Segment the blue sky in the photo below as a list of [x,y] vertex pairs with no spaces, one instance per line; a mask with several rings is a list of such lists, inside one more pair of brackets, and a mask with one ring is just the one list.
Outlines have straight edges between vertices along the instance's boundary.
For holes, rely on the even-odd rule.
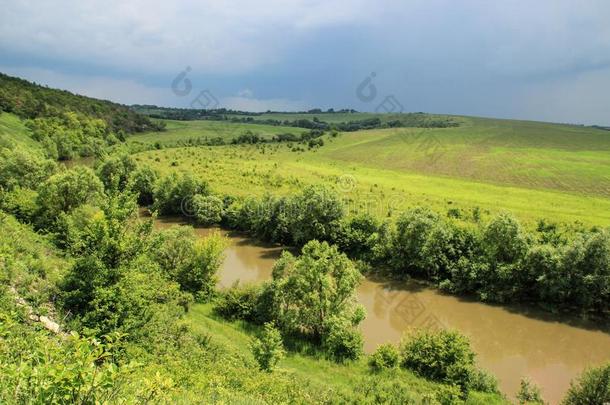
[[[252,110],[298,110],[316,107],[352,108],[373,112],[387,96],[394,96],[404,110],[544,120],[561,122],[610,124],[610,1],[521,0],[388,0],[222,1],[92,0],[88,1],[50,0],[36,2],[29,0],[0,1],[0,71],[81,93],[126,103],[148,103],[172,106],[187,106],[205,89],[224,107]],[[171,82],[188,66],[192,91],[182,97],[172,91]],[[377,96],[369,102],[357,97],[356,88],[372,73]]]

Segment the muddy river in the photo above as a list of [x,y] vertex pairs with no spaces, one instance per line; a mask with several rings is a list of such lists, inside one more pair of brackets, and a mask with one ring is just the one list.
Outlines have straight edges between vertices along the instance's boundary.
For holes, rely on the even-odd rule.
[[[558,403],[568,388],[570,380],[580,373],[586,366],[599,364],[610,359],[610,331],[596,324],[550,314],[529,308],[495,306],[441,294],[435,290],[414,282],[400,283],[369,279],[363,281],[358,290],[358,300],[366,307],[367,315],[361,326],[365,341],[365,350],[370,353],[381,343],[390,342],[397,343],[405,331],[412,327],[425,326],[454,328],[469,336],[481,366],[495,375],[499,380],[501,389],[511,398],[518,390],[520,378],[525,375],[542,388],[543,397],[552,404]],[[263,245],[248,237],[218,229],[196,228],[198,235],[204,237],[212,232],[220,232],[229,239],[230,245],[225,252],[226,257],[219,275],[219,285],[226,288],[234,283],[259,282],[270,278],[273,264],[282,251],[280,247]],[[162,227],[183,223],[179,218],[159,218],[155,226]]]

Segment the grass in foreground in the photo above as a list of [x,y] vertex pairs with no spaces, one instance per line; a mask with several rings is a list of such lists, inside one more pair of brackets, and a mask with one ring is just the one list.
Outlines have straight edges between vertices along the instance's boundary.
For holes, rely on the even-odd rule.
[[[363,393],[368,390],[373,391],[375,385],[383,384],[388,386],[388,392],[394,384],[398,384],[412,392],[414,400],[426,393],[433,392],[439,385],[416,376],[412,373],[401,369],[376,374],[370,373],[365,359],[342,365],[326,360],[320,355],[307,355],[293,352],[289,352],[286,358],[281,361],[277,373],[284,374],[291,374],[314,390],[319,386],[320,392],[331,389],[349,398],[354,393]],[[211,304],[197,304],[189,312],[187,318],[195,333],[212,336],[212,339],[234,354],[250,358],[249,343],[260,330],[244,322],[228,322],[217,317],[213,312]],[[469,397],[467,404],[502,404],[507,402],[504,398],[498,395],[473,392]]]

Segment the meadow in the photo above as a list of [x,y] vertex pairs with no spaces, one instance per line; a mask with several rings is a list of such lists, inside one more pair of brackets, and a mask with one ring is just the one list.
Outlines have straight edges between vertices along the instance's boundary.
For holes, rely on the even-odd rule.
[[[324,146],[311,149],[295,143],[164,149],[137,154],[136,159],[150,164],[161,172],[176,171],[189,171],[207,180],[215,192],[234,195],[289,194],[308,184],[319,183],[326,184],[342,193],[351,213],[367,210],[378,217],[392,216],[398,210],[423,204],[441,212],[457,208],[467,217],[476,206],[486,215],[505,210],[512,212],[529,225],[542,218],[553,221],[603,226],[610,224],[610,132],[588,127],[520,121],[457,117],[462,125],[450,128],[392,128],[340,133],[335,137],[324,135]],[[175,131],[168,126],[168,132],[133,136],[130,140],[145,137],[150,141],[175,137],[211,123],[199,121],[180,122],[181,128]],[[277,127],[263,125],[223,123],[221,134],[238,134],[246,128],[258,127],[260,134],[270,138]],[[320,120],[334,114],[322,114]],[[226,129],[234,125],[234,132]],[[284,128],[288,132],[296,128]]]
[[285,133],[289,133],[300,134],[303,130],[299,128],[265,125],[233,123],[222,121],[205,120],[191,121],[163,120],[166,124],[166,131],[162,132],[158,132],[152,131],[139,134],[129,137],[128,142],[155,143],[157,142],[162,145],[174,143],[191,139],[216,138],[221,138],[224,142],[228,142],[247,131],[260,135],[265,139],[270,139],[275,135]]

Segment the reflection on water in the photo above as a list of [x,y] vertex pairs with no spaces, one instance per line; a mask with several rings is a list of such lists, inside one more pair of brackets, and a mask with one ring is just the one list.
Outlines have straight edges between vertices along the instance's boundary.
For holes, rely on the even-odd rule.
[[[599,364],[610,359],[610,335],[607,330],[596,329],[595,325],[571,319],[562,318],[530,310],[518,309],[509,309],[448,296],[414,282],[398,283],[366,279],[358,290],[358,298],[367,310],[367,317],[361,325],[367,353],[373,351],[377,345],[387,342],[397,343],[405,331],[414,327],[447,327],[456,329],[469,336],[481,366],[498,377],[502,391],[512,396],[517,390],[522,376],[527,376],[542,388],[544,398],[552,404],[558,403],[569,386],[569,382],[587,366]],[[269,279],[274,261],[279,257],[282,249],[276,246],[262,245],[247,237],[215,228],[195,228],[198,235],[204,237],[218,231],[229,238],[230,245],[225,252],[226,257],[219,275],[219,284],[226,288],[236,282],[255,282]],[[184,222],[177,218],[161,218],[155,222],[158,228]]]

